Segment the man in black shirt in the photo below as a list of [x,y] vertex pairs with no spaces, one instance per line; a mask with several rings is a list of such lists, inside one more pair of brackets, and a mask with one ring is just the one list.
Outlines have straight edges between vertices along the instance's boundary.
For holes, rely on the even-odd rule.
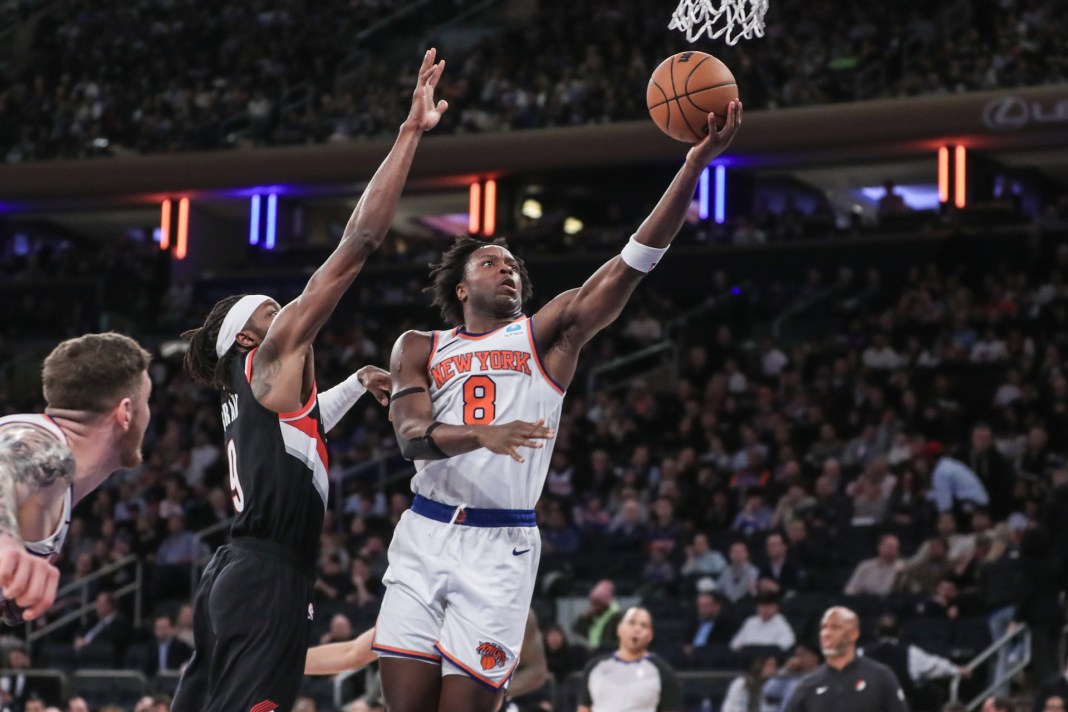
[[857,656],[856,649],[859,632],[859,619],[852,610],[842,607],[831,607],[823,616],[820,629],[820,645],[826,662],[801,681],[790,702],[787,712],[822,712],[828,710],[848,710],[852,712],[908,712],[904,694],[893,672],[885,666],[868,658]]

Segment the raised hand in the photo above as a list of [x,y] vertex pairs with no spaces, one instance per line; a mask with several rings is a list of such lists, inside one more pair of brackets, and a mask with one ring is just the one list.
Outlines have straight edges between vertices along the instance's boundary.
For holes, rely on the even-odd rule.
[[360,383],[384,406],[388,406],[391,389],[391,378],[389,373],[378,367],[369,365],[363,367],[357,371],[357,376]]
[[412,106],[407,120],[423,131],[429,131],[437,125],[442,115],[448,108],[448,102],[442,99],[435,104],[434,97],[434,90],[445,66],[444,60],[436,63],[436,48],[430,48],[425,54],[419,72],[417,84],[413,96]]
[[728,105],[726,121],[722,129],[717,130],[715,114],[709,113],[707,119],[709,132],[707,137],[690,149],[687,158],[695,161],[703,166],[720,154],[729,146],[742,122],[743,107],[741,100],[732,100]]
[[518,448],[523,447],[539,449],[545,446],[540,441],[552,439],[556,434],[555,430],[544,425],[544,419],[540,419],[534,423],[517,420],[506,424],[486,426],[480,431],[478,437],[480,445],[495,453],[506,455],[521,463],[526,460],[518,453]]

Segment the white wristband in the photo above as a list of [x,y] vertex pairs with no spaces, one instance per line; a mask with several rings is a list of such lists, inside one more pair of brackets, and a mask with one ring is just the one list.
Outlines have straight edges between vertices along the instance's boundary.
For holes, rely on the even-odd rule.
[[621,257],[626,264],[642,273],[648,273],[657,265],[669,248],[654,248],[640,243],[632,236],[621,252]]

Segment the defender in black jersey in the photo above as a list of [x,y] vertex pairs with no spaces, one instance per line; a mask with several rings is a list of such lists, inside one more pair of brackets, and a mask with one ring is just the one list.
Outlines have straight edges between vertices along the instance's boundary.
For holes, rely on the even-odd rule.
[[444,66],[432,48],[424,56],[410,112],[392,149],[364,191],[336,250],[311,278],[303,293],[283,309],[267,295],[249,295],[224,299],[213,308],[203,326],[182,335],[190,341],[185,365],[193,379],[221,390],[225,444],[235,516],[231,544],[219,549],[204,573],[194,598],[194,654],[180,680],[171,709],[175,712],[268,712],[293,708],[303,674],[312,612],[312,585],[328,491],[326,433],[369,386],[385,404],[389,390],[388,373],[368,366],[332,390],[317,395],[314,370],[313,340],[367,259],[385,237],[421,135],[435,126],[448,104],[434,102],[433,92]]

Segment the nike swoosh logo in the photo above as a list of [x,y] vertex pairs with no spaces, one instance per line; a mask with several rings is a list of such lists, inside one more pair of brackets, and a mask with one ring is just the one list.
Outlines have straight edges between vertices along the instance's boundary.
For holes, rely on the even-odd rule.
[[530,551],[530,549],[518,550],[514,548],[513,547],[512,555],[515,556],[519,556],[526,553]]

